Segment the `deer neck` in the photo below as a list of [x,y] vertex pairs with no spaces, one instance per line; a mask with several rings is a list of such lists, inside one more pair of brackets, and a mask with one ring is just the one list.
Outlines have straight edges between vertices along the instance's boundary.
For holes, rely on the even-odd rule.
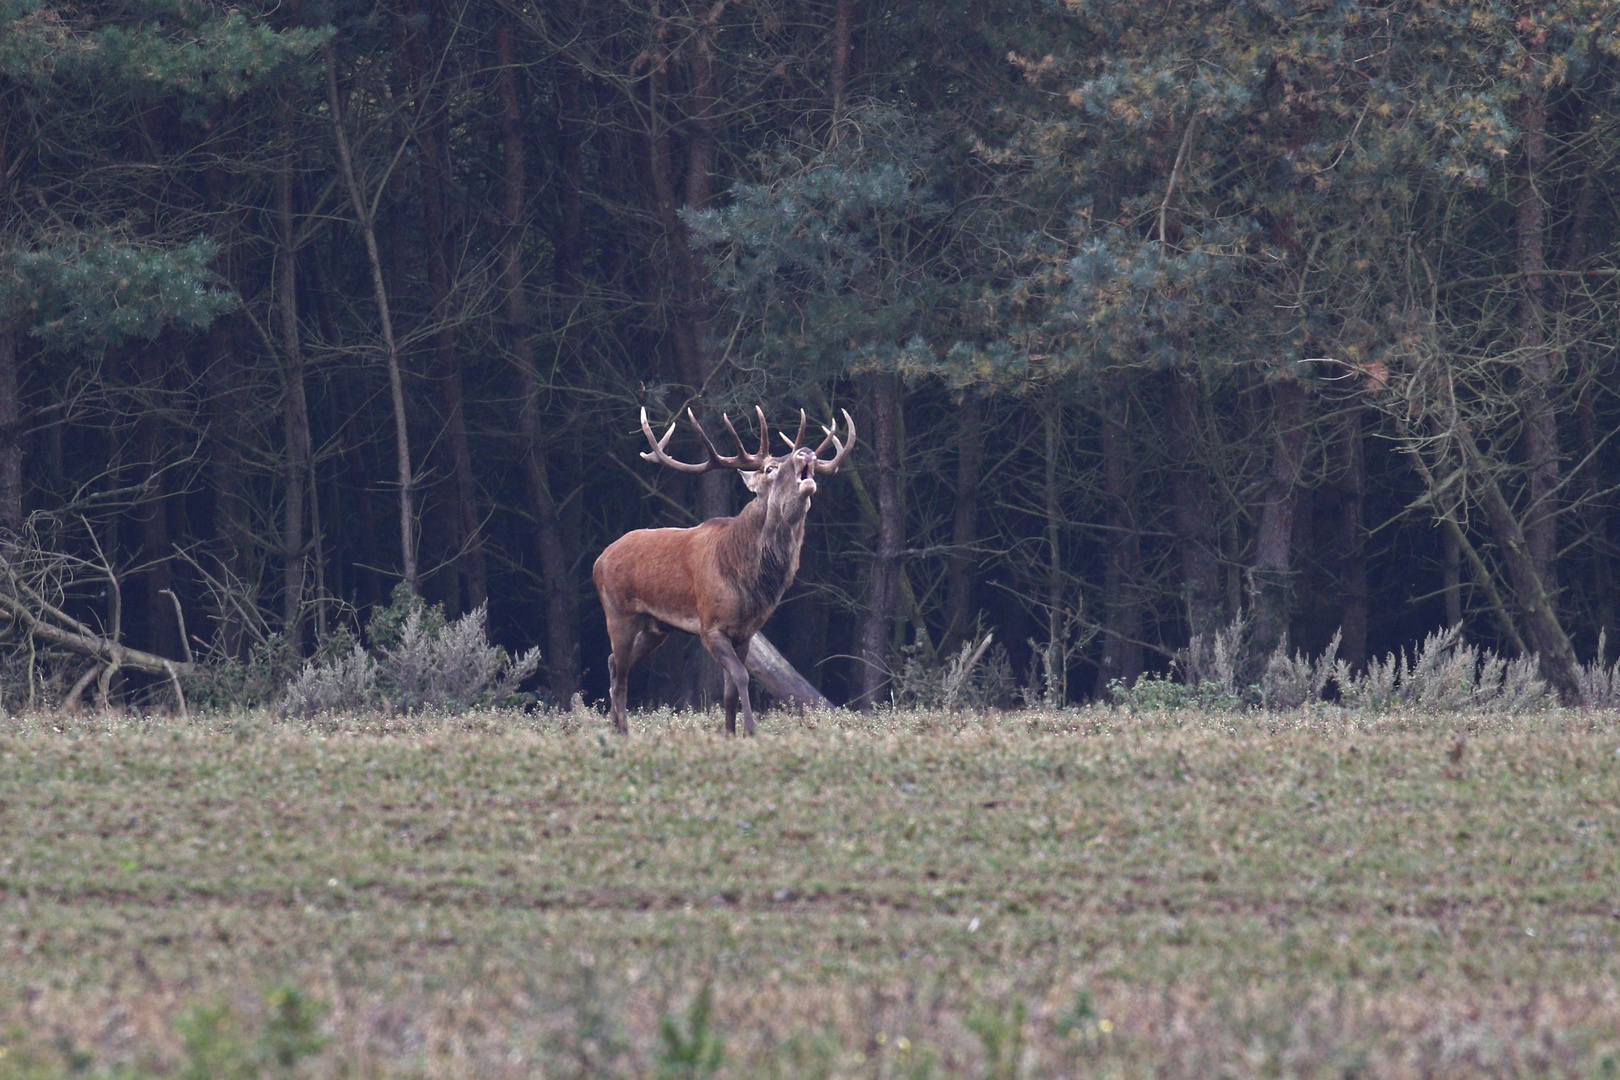
[[732,564],[738,585],[750,608],[768,615],[793,580],[798,567],[806,515],[800,514],[796,520],[789,520],[779,513],[771,513],[766,497],[755,497],[733,520],[727,536],[728,560]]

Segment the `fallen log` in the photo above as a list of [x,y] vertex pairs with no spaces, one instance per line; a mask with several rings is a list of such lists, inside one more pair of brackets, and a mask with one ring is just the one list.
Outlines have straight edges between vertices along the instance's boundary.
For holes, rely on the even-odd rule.
[[833,703],[823,695],[798,672],[762,633],[756,633],[750,641],[745,664],[751,676],[781,702],[801,710],[805,708],[834,708]]
[[0,617],[8,615],[38,640],[97,659],[108,665],[136,670],[171,679],[178,675],[191,675],[197,670],[194,663],[178,662],[127,646],[95,633],[75,620],[75,628],[62,627],[42,619],[18,598],[0,590]]

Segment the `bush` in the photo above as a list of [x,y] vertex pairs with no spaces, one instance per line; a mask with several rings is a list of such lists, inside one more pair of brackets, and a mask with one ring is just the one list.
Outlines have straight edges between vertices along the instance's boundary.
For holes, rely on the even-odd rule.
[[[272,633],[265,641],[252,644],[244,658],[218,653],[212,656],[204,655],[191,674],[182,679],[186,699],[192,707],[202,711],[227,709],[233,707],[249,709],[265,706],[274,701],[292,673],[298,670],[299,658],[280,633]],[[316,660],[324,658],[318,653]]]
[[[1521,714],[1549,707],[1553,702],[1534,655],[1510,659],[1462,641],[1459,627],[1432,632],[1418,648],[1372,659],[1359,674],[1337,655],[1341,638],[1337,632],[1324,653],[1314,659],[1288,649],[1286,640],[1260,665],[1257,682],[1242,679],[1256,665],[1242,643],[1242,624],[1237,621],[1208,638],[1197,634],[1173,661],[1170,675],[1146,674],[1129,688],[1117,679],[1107,687],[1114,704],[1140,712],[1191,707],[1228,711],[1249,703],[1269,711],[1291,710],[1325,700],[1335,687],[1342,706],[1359,712],[1380,713],[1401,709],[1433,713]],[[1605,643],[1600,639],[1599,657],[1581,669],[1581,681],[1589,703],[1596,706],[1620,705],[1620,662],[1605,668],[1602,658]]]
[[381,710],[397,713],[433,709],[457,712],[518,702],[518,685],[537,670],[541,659],[537,647],[514,659],[487,639],[487,608],[483,606],[457,620],[447,621],[441,608],[427,604],[402,585],[396,589],[390,604],[374,613],[365,630],[371,649],[355,641],[346,652],[308,662],[300,674],[286,685],[280,705],[283,715],[307,718],[326,712]]
[[1200,708],[1212,711],[1228,711],[1240,708],[1244,702],[1244,691],[1240,684],[1247,653],[1243,640],[1244,625],[1240,617],[1209,637],[1202,634],[1193,635],[1186,648],[1180,650],[1172,660],[1170,674],[1144,673],[1129,687],[1120,679],[1111,680],[1106,688],[1109,699],[1117,706],[1133,711],[1171,711],[1187,708]]
[[967,709],[982,710],[1005,704],[1012,699],[1016,683],[1006,649],[999,643],[992,644],[993,634],[986,632],[975,641],[966,639],[954,655],[941,657],[927,640],[923,640],[903,648],[904,661],[900,670],[893,675],[893,700],[897,706],[931,710]]
[[1193,703],[1212,709],[1235,709],[1241,705],[1248,680],[1244,678],[1248,660],[1248,650],[1244,642],[1245,623],[1240,615],[1225,627],[1209,636],[1194,634],[1185,649],[1179,651],[1172,662],[1172,669],[1194,693]]
[[1596,655],[1593,660],[1579,669],[1577,675],[1585,704],[1592,708],[1612,709],[1620,706],[1620,658],[1612,665],[1606,665],[1607,646],[1606,631],[1600,631]]
[[1288,656],[1286,636],[1268,659],[1260,680],[1261,707],[1268,710],[1286,710],[1322,700],[1323,692],[1335,673],[1337,653],[1342,632],[1336,631],[1326,651],[1314,661],[1297,652]]
[[1116,678],[1109,681],[1106,690],[1109,699],[1115,706],[1134,712],[1166,712],[1195,707],[1199,704],[1197,689],[1186,683],[1176,681],[1174,675],[1145,672],[1129,685],[1122,679]]
[[1342,660],[1335,663],[1334,679],[1346,707],[1379,713],[1398,708],[1440,713],[1474,712],[1508,716],[1541,709],[1553,703],[1545,683],[1538,675],[1538,660],[1532,655],[1510,660],[1460,641],[1460,627],[1432,632],[1410,656],[1403,650],[1369,662],[1366,671],[1357,676]]

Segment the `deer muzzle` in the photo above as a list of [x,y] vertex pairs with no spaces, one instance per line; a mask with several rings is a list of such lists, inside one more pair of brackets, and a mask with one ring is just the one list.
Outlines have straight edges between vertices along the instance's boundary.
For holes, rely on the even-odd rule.
[[814,476],[815,452],[807,448],[800,448],[793,454],[792,463],[798,477],[798,495],[807,496],[816,492],[817,486]]

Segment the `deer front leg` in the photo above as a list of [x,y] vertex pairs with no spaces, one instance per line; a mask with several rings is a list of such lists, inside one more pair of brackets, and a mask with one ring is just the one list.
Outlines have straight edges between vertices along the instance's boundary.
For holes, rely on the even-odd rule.
[[[726,714],[726,730],[728,735],[735,735],[736,706],[740,699],[744,720],[745,735],[754,735],[755,719],[748,688],[748,674],[738,649],[724,633],[716,628],[704,632],[702,639],[706,648],[721,665],[725,673],[727,683],[725,692]],[[742,656],[746,656],[747,646],[746,641],[740,648]]]
[[755,715],[752,708],[749,690],[749,677],[746,667],[746,661],[752,638],[750,638],[733,647],[742,673],[739,685],[744,715],[744,735],[751,738],[755,733]]
[[725,714],[725,730],[728,735],[736,735],[736,719],[739,697],[728,671],[725,677],[723,698]]

